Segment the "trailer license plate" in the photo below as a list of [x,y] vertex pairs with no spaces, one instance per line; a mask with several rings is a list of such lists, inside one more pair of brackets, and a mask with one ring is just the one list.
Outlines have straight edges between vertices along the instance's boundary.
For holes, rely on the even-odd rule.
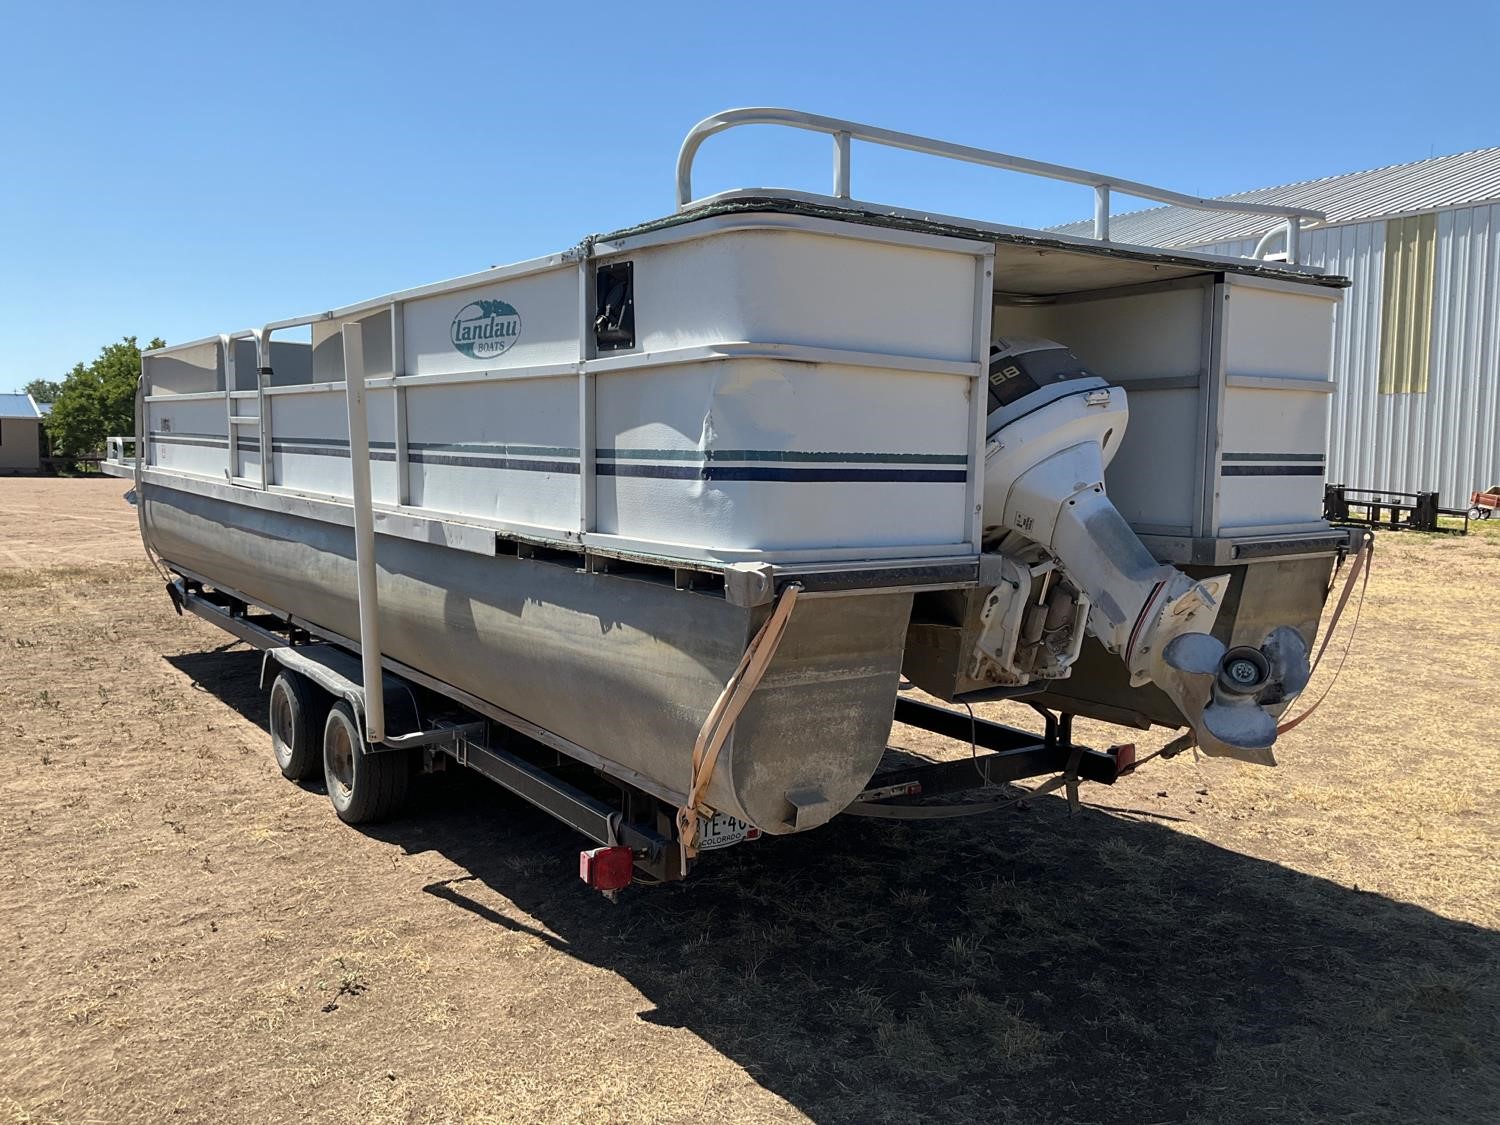
[[744,821],[721,813],[716,813],[710,818],[699,817],[697,849],[701,851],[726,847],[747,840],[753,840],[759,838],[760,830]]

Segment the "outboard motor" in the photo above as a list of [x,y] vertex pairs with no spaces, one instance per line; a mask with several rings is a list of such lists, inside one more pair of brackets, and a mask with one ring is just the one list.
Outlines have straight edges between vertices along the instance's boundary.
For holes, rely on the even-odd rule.
[[1171,698],[1205,752],[1270,765],[1278,724],[1268,709],[1301,691],[1309,676],[1307,645],[1295,627],[1278,626],[1256,647],[1227,648],[1211,634],[1229,576],[1197,580],[1153,558],[1106,495],[1103,472],[1122,439],[1129,414],[1124,390],[1091,373],[1065,345],[1032,336],[999,339],[991,354],[984,501],[986,558],[998,581],[984,603],[972,671],[976,677],[1003,686],[1067,677],[1088,630],[1125,664],[1133,687],[1153,682]]

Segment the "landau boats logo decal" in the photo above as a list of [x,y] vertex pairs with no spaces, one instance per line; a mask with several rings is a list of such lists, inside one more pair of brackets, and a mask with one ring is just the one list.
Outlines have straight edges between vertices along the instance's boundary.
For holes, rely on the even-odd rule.
[[521,317],[514,307],[502,300],[476,300],[462,307],[453,319],[451,327],[451,341],[456,350],[467,356],[477,359],[488,359],[501,355],[515,343],[521,332]]

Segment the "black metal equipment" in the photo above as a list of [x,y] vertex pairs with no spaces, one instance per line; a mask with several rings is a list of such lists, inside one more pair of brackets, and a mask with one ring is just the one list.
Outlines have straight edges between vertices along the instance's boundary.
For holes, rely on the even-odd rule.
[[[1469,518],[1468,510],[1441,507],[1437,491],[1410,493],[1354,488],[1341,484],[1326,484],[1324,491],[1324,519],[1333,524],[1388,529],[1467,534]],[[1461,527],[1446,527],[1439,525],[1441,515],[1463,520]]]
[[1062,772],[1074,750],[1082,750],[1078,771],[1082,779],[1113,785],[1121,768],[1117,754],[1075,746],[1071,738],[1072,714],[1054,714],[1041,707],[1033,707],[1045,719],[1045,733],[1039,738],[1036,732],[1014,728],[911,699],[898,698],[894,720],[962,742],[972,740],[976,748],[991,751],[968,759],[880,772],[875,779],[883,786],[902,781],[921,781],[923,795],[975,788],[975,768],[984,776],[982,784],[991,785]]

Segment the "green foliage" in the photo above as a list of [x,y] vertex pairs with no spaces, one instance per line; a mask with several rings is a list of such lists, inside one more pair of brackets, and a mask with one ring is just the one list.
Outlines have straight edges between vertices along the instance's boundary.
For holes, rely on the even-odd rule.
[[[62,382],[46,425],[56,455],[84,455],[102,451],[107,436],[134,434],[134,401],[137,382],[141,370],[140,349],[133,335],[108,345],[91,364],[76,364]],[[164,341],[155,338],[147,347],[163,347]]]
[[25,386],[23,390],[32,397],[36,403],[54,403],[61,390],[62,384],[57,381],[38,378],[32,381]]

